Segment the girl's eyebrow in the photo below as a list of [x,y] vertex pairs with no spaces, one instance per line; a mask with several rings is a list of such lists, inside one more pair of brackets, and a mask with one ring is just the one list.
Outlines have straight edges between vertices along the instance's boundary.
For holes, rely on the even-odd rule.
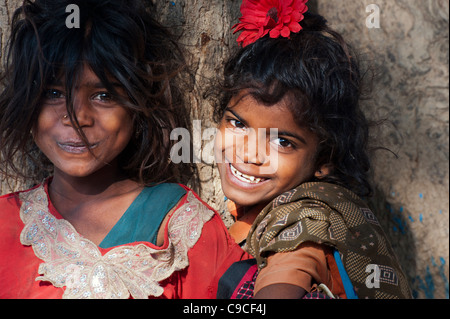
[[[85,83],[82,85],[86,87],[97,88],[106,88],[106,87],[102,82],[98,81],[90,81]],[[116,82],[110,82],[110,85],[114,87],[121,88],[122,88],[122,85],[120,83]]]
[[246,121],[240,117],[237,113],[229,108],[226,108],[225,111],[227,111],[233,114],[238,120],[244,124],[246,124]]
[[278,136],[286,136],[294,138],[298,140],[302,143],[306,145],[307,145],[307,143],[305,139],[297,134],[287,131],[279,131],[278,134]]
[[[90,81],[85,83],[81,86],[93,88],[97,88],[101,89],[106,87],[102,82],[98,81]],[[63,84],[61,80],[59,79],[55,79],[48,84],[51,86],[63,86]],[[123,87],[120,83],[116,82],[111,82],[110,84],[114,87],[118,88],[122,88]],[[78,85],[77,88],[79,88]]]
[[62,81],[59,78],[57,79],[54,78],[48,82],[48,85],[51,86],[61,86],[63,85]]
[[[296,139],[302,143],[306,145],[307,145],[307,143],[305,139],[301,136],[297,134],[293,133],[289,131],[278,131],[278,136],[284,136],[291,137]],[[240,117],[237,113],[229,108],[226,108],[225,111],[229,111],[231,113],[241,122],[245,125],[246,125],[246,121]]]

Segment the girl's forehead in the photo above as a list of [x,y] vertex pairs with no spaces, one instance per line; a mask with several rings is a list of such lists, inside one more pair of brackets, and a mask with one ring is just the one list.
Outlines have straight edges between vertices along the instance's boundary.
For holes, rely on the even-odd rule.
[[276,127],[283,125],[287,125],[292,128],[297,125],[293,120],[293,114],[287,105],[283,100],[272,105],[267,105],[260,102],[251,95],[247,95],[229,104],[227,110],[237,117],[239,119],[245,122],[250,126],[267,127],[265,128]]
[[[241,91],[237,94],[233,96],[228,104],[227,109],[234,109],[238,108],[242,110],[243,109],[247,109],[250,111],[258,109],[270,109],[274,111],[281,112],[287,116],[292,114],[291,108],[293,104],[290,94],[286,94],[278,101],[271,103],[265,103],[259,96],[246,89]],[[257,116],[257,114],[254,115]]]
[[254,126],[270,128],[282,127],[286,127],[290,130],[305,129],[310,130],[309,120],[303,115],[303,106],[295,99],[293,95],[289,93],[285,94],[281,100],[275,103],[271,104],[264,103],[247,91],[246,92],[242,91],[231,99],[226,109],[228,111],[243,121],[247,121]]
[[[61,68],[51,76],[49,78],[46,84],[48,85],[63,86],[66,84],[66,77],[70,76],[71,77],[70,81],[75,89],[81,86],[100,87],[105,87],[105,83],[99,77],[104,77],[109,84],[115,87],[121,87],[120,83],[112,75],[105,71],[105,75],[100,75],[96,74],[93,70],[87,63],[84,63],[77,67],[73,71]],[[68,74],[70,71],[70,75]]]

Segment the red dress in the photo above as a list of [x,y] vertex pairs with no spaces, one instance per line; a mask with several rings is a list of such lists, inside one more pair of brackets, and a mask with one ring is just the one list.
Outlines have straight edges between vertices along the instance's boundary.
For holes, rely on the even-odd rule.
[[250,257],[231,238],[219,215],[206,204],[193,192],[183,186],[187,192],[171,216],[165,228],[164,246],[158,247],[148,242],[136,242],[104,249],[97,246],[77,233],[73,226],[61,217],[51,203],[48,196],[48,185],[45,183],[29,190],[0,196],[0,298],[164,298],[215,298],[219,279],[232,263]]

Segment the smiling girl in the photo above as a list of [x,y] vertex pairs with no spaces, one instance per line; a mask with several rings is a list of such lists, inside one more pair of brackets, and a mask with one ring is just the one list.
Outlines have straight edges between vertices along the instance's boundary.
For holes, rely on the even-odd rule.
[[222,99],[216,111],[216,116],[219,126],[215,149],[223,191],[230,202],[236,222],[229,228],[233,238],[255,257],[254,263],[247,261],[235,263],[221,279],[218,297],[223,298],[324,298],[410,298],[410,292],[404,275],[378,221],[362,199],[371,193],[368,177],[370,165],[368,150],[368,124],[359,105],[361,78],[355,56],[339,34],[330,29],[322,17],[308,13],[305,0],[270,0],[266,1],[244,0],[241,8],[242,16],[235,29],[242,32],[237,40],[244,46],[226,63]]
[[[194,175],[191,166],[175,166],[170,160],[170,130],[188,126],[189,113],[182,102],[177,78],[183,66],[181,51],[165,29],[153,20],[141,3],[133,0],[87,1],[36,0],[27,2],[14,13],[9,48],[6,55],[0,100],[0,141],[2,178],[15,178],[21,182],[37,183],[32,189],[0,196],[0,298],[214,298],[217,285],[216,276],[234,260],[238,260],[244,253],[231,239],[218,214],[200,200],[193,191],[180,183],[187,183]],[[80,28],[67,28],[66,23],[66,6],[75,4],[79,7]]]

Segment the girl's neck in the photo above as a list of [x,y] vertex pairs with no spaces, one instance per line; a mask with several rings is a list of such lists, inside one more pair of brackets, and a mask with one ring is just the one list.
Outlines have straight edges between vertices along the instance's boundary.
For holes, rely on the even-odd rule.
[[126,176],[118,171],[111,171],[105,172],[102,170],[88,176],[82,177],[77,177],[68,175],[57,169],[55,169],[52,180],[49,186],[50,199],[54,200],[63,199],[72,203],[80,203],[104,197],[108,197],[128,192],[138,187],[137,183],[131,180]]
[[74,227],[80,234],[89,239],[97,245],[101,242],[114,226],[120,219],[124,213],[142,190],[142,186],[123,175],[109,171],[107,175],[102,172],[98,172],[86,177],[76,177],[67,175],[60,171],[55,170],[53,178],[49,186],[49,195],[52,203],[58,213]]
[[251,224],[253,223],[257,216],[265,206],[265,204],[258,204],[260,205],[250,206],[245,206],[240,208],[241,212],[238,216],[237,221],[245,222]]
[[236,220],[234,224],[230,226],[229,231],[234,240],[238,243],[243,242],[247,237],[251,227],[254,221],[258,215],[267,204],[259,204],[252,206],[241,206],[237,205],[237,216]]

